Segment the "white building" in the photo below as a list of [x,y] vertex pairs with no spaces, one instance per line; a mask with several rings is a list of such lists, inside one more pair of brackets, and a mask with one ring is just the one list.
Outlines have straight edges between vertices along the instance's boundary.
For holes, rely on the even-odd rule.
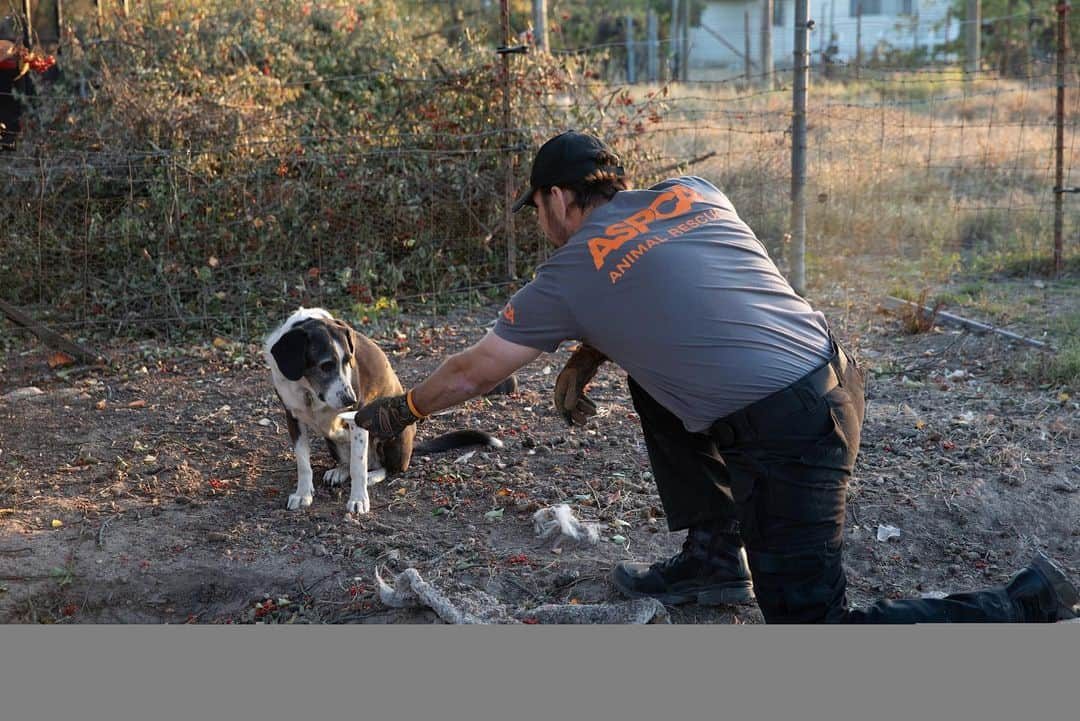
[[[810,0],[810,16],[815,25],[810,35],[811,63],[816,65],[832,43],[836,49],[834,59],[840,62],[853,62],[856,56],[856,36],[860,36],[864,62],[869,59],[875,47],[909,50],[924,48],[930,50],[958,37],[963,26],[956,18],[947,19],[950,0]],[[745,67],[745,13],[750,14],[750,48],[754,72],[759,69],[764,1],[760,0],[711,0],[703,11],[700,26],[691,28],[689,64],[692,68],[728,68],[741,73]],[[778,68],[791,67],[793,59],[795,0],[774,0],[772,36],[774,66]],[[858,18],[857,4],[862,3],[861,33],[857,32]]]

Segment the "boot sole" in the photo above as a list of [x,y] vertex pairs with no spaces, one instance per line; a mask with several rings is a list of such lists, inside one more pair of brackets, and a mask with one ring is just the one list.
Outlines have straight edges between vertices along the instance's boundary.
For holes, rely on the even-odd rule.
[[696,601],[698,605],[707,606],[717,606],[738,605],[752,603],[756,600],[751,583],[687,590],[686,591],[660,594],[651,594],[633,590],[623,585],[613,574],[612,581],[622,594],[630,598],[654,598],[666,605],[679,605],[690,602]]
[[1062,569],[1043,553],[1038,551],[1029,566],[1043,577],[1051,588],[1059,604],[1058,613],[1058,620],[1070,620],[1077,617],[1077,604],[1080,599],[1077,589],[1068,579]]

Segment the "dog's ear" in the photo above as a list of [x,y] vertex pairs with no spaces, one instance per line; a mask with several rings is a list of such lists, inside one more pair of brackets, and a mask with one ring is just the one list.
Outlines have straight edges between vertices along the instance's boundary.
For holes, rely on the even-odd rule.
[[354,356],[356,352],[354,341],[354,335],[355,331],[345,322],[337,320],[336,323],[345,338],[348,350],[350,356]]
[[282,336],[271,348],[271,353],[281,373],[290,381],[297,381],[301,379],[306,366],[307,347],[309,342],[308,335],[303,329],[293,329]]

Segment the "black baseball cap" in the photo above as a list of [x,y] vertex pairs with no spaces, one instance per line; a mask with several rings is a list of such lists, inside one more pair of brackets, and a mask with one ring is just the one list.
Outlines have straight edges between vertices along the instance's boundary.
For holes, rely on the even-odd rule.
[[612,165],[600,161],[613,159],[618,163],[618,158],[610,148],[595,136],[575,131],[567,131],[550,139],[541,146],[536,155],[532,166],[529,186],[513,205],[512,210],[516,212],[526,205],[536,207],[532,197],[538,189],[554,186],[564,187],[582,180],[596,171],[612,172],[619,176],[625,175],[623,167],[618,164]]

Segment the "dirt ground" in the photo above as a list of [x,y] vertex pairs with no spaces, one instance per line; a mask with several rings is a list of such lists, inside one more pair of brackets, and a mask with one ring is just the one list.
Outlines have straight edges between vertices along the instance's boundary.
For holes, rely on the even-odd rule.
[[[505,440],[505,448],[416,457],[410,470],[373,487],[370,515],[346,515],[347,489],[318,487],[314,505],[302,511],[286,511],[285,501],[296,482],[285,423],[256,347],[220,340],[191,347],[135,342],[103,348],[116,363],[112,370],[49,366],[51,351],[20,332],[0,361],[0,396],[33,385],[43,394],[0,404],[0,621],[60,623],[438,623],[432,611],[388,609],[378,598],[374,571],[389,579],[410,566],[453,601],[504,604],[512,619],[529,621],[528,610],[545,603],[588,604],[622,600],[607,578],[618,559],[656,560],[677,550],[684,534],[668,533],[622,372],[608,365],[590,392],[603,410],[586,428],[569,429],[550,407],[550,389],[568,351],[542,357],[520,374],[521,388],[515,396],[477,400],[420,426],[420,439],[460,426],[489,429]],[[1067,390],[1018,382],[1010,369],[1027,350],[994,336],[978,336],[941,326],[915,337],[901,332],[899,319],[876,310],[880,296],[854,285],[813,292],[811,299],[869,370],[869,402],[861,453],[849,494],[845,557],[852,603],[967,589],[1003,582],[1039,548],[1080,577],[1080,465],[1075,449],[1080,407]],[[419,381],[447,354],[478,338],[499,308],[494,306],[442,316],[401,316],[393,329],[373,334],[406,385]],[[558,554],[534,533],[531,515],[538,509],[565,501],[581,520],[602,524],[597,545],[565,544]],[[692,604],[668,609],[675,623],[761,623],[756,606],[704,608]],[[331,464],[322,444],[315,448],[316,480]],[[879,526],[898,527],[899,538],[878,541]]]

